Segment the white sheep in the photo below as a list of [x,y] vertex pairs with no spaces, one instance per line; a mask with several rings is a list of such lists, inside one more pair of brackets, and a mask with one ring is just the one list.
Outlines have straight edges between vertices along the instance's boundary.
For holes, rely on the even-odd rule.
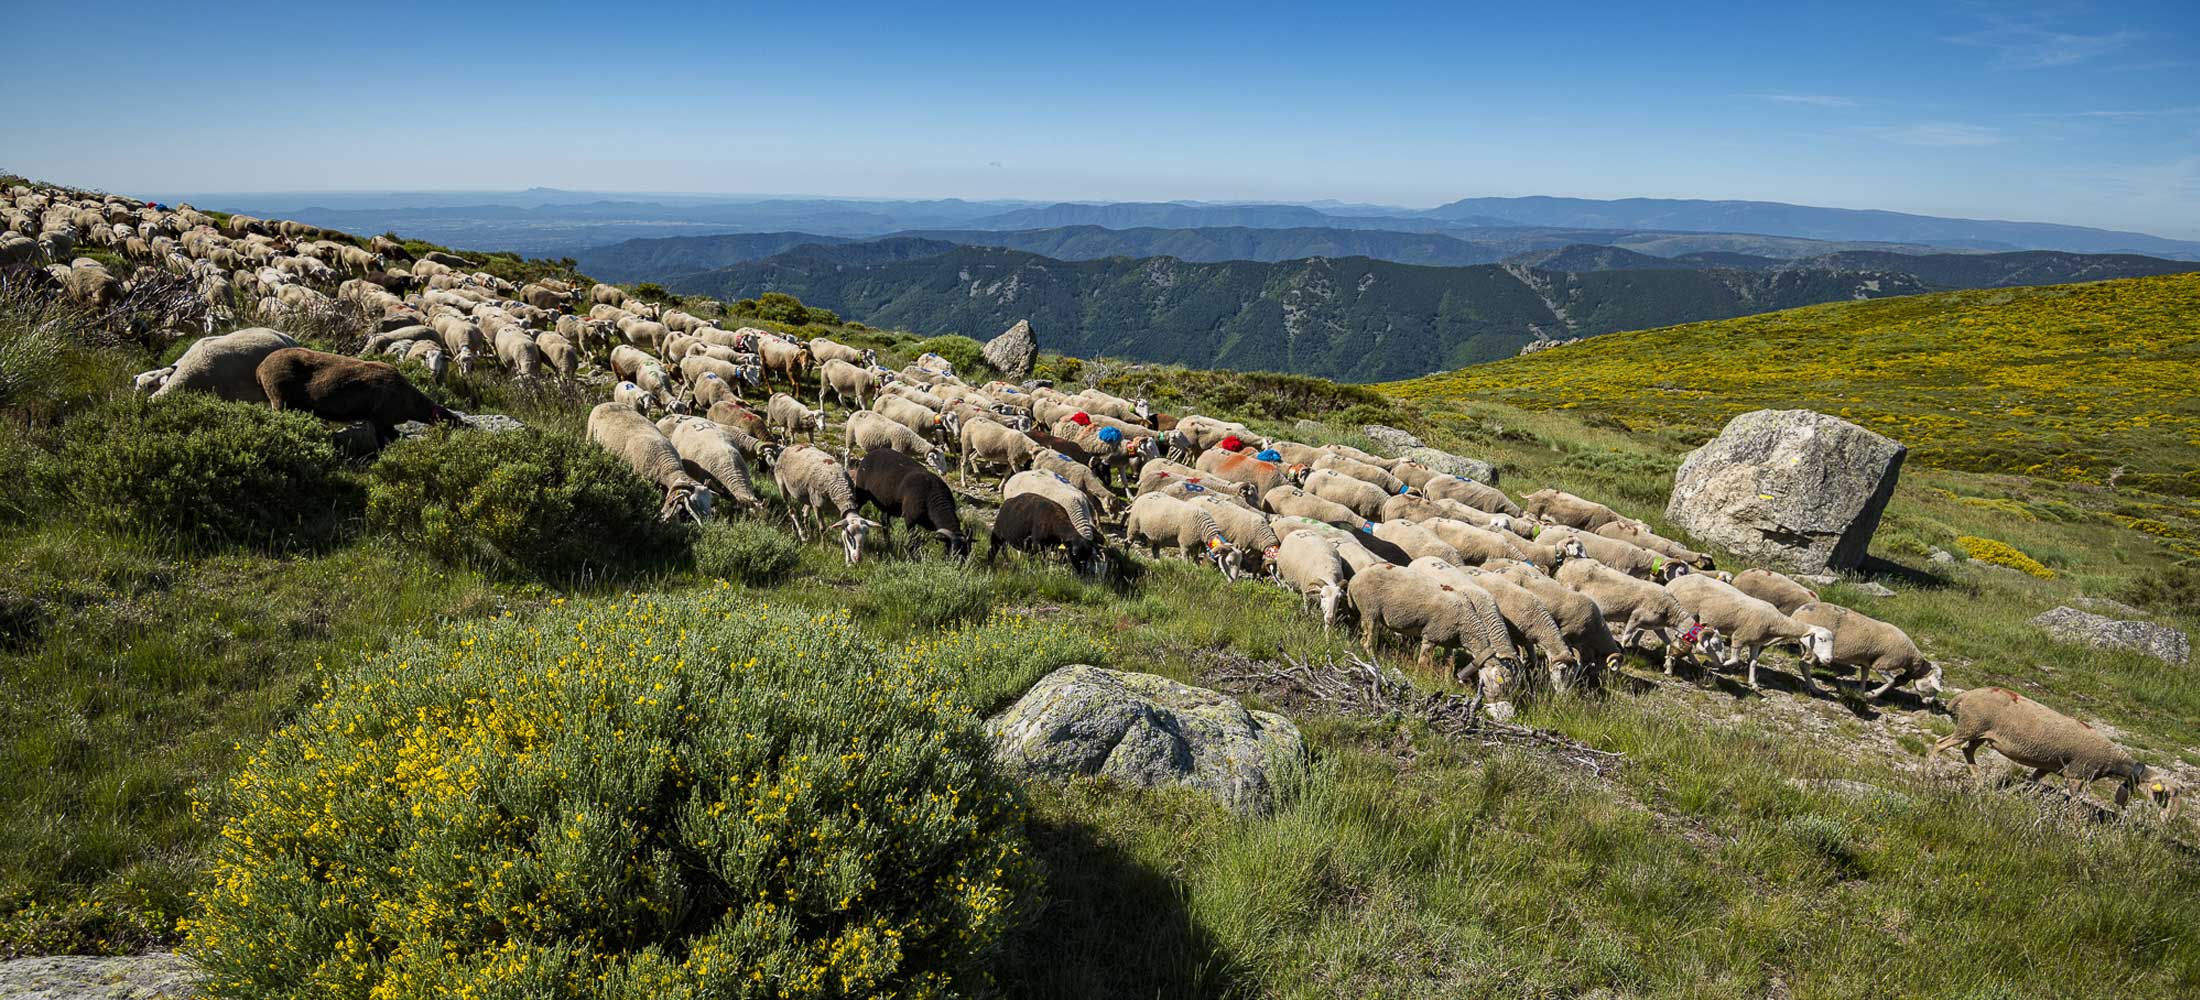
[[1806,664],[1800,672],[1805,689],[1816,690],[1807,665],[1813,661],[1828,661],[1832,658],[1833,633],[1823,626],[1804,624],[1784,614],[1770,603],[1746,595],[1729,584],[1706,575],[1688,573],[1665,584],[1680,605],[1697,616],[1708,627],[1715,630],[1730,650],[1722,662],[1731,669],[1747,661],[1749,687],[1758,688],[1757,667],[1763,648],[1776,642],[1795,644]]
[[827,415],[821,410],[813,410],[805,406],[792,396],[784,392],[774,392],[767,401],[764,412],[769,425],[776,430],[783,430],[790,440],[797,434],[804,434],[813,442],[824,429]]
[[276,350],[298,346],[296,340],[288,335],[266,327],[254,327],[221,335],[205,337],[195,342],[178,358],[171,371],[151,393],[154,399],[185,392],[207,392],[225,400],[266,403],[267,398],[258,380],[258,365]]
[[1298,531],[1280,541],[1276,561],[1277,577],[1308,602],[1319,606],[1325,635],[1333,627],[1350,569],[1338,551],[1340,544],[1310,531]]
[[687,473],[679,453],[670,440],[652,423],[629,405],[608,401],[593,408],[588,421],[587,436],[664,490],[665,496],[659,512],[660,519],[669,521],[684,511],[699,524],[712,512],[713,495],[707,487]]
[[[859,515],[852,482],[843,464],[823,449],[799,443],[788,448],[780,454],[774,469],[774,480],[790,506],[790,514],[801,540],[808,541],[794,508],[807,508],[820,535],[829,530],[840,530],[845,560],[851,567],[860,561],[868,534],[877,524]],[[830,525],[824,521],[823,510],[832,509],[836,519]]]
[[1197,505],[1157,493],[1147,493],[1135,499],[1125,519],[1126,537],[1133,542],[1144,542],[1150,555],[1157,556],[1162,547],[1176,548],[1186,559],[1196,561],[1204,559],[1213,563],[1227,579],[1235,579],[1235,566],[1242,561],[1241,553],[1229,544],[1221,527],[1206,510]]
[[890,448],[920,461],[943,475],[949,471],[945,452],[911,430],[875,411],[861,410],[851,414],[844,427],[843,461],[850,461],[854,451],[859,448],[866,452],[881,448]]

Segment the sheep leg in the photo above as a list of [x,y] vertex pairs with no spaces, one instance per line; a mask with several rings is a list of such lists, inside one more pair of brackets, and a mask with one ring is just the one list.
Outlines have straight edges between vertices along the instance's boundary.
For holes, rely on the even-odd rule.
[[788,515],[792,524],[797,532],[799,541],[806,543],[807,539],[804,533],[798,516],[794,507],[790,505]]
[[1761,654],[1761,647],[1751,647],[1748,659],[1748,685],[1753,690],[1760,690],[1757,678],[1758,659]]
[[[1898,672],[1890,675],[1889,680],[1872,691],[1869,696],[1873,701],[1883,698],[1904,679],[1904,675]],[[1860,674],[1864,673],[1864,669],[1860,667]]]

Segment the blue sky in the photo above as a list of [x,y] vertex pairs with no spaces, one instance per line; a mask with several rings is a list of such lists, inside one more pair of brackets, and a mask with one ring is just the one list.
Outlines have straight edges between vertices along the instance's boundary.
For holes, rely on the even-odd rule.
[[21,40],[0,63],[0,168],[123,192],[523,188],[1091,200],[1351,200],[1423,207],[1480,194],[1747,198],[1949,215],[2053,221],[2200,238],[2200,3],[1706,3],[1651,17],[1646,3],[1240,6],[1108,4],[1089,13],[1047,14],[1045,5],[769,4],[58,4],[0,0],[0,20]]

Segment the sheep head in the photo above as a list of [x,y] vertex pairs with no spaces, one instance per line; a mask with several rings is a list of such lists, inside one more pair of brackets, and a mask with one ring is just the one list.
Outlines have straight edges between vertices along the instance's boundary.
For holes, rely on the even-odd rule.
[[1207,558],[1216,564],[1227,580],[1236,580],[1235,566],[1240,561],[1239,554],[1234,547],[1228,544],[1226,539],[1219,534],[1208,537],[1205,542],[1205,550]]
[[972,550],[971,541],[967,535],[953,529],[941,528],[934,532],[941,539],[949,557],[966,561]]
[[1833,650],[1834,636],[1831,630],[1823,626],[1812,625],[1807,627],[1808,633],[1799,639],[1798,644],[1802,656],[1806,663],[1830,665],[1833,661]]
[[847,565],[852,566],[860,562],[869,531],[879,525],[855,513],[851,512],[828,527],[841,532],[844,555]]
[[133,380],[133,390],[142,394],[149,394],[164,386],[177,369],[173,365],[138,374]]
[[710,515],[715,497],[709,489],[693,481],[684,481],[667,488],[665,501],[660,510],[660,521],[670,522],[684,512],[699,525]]
[[1325,632],[1333,626],[1337,617],[1340,603],[1344,590],[1343,586],[1335,580],[1322,582],[1319,588],[1317,600],[1321,613]]
[[1929,699],[1937,698],[1939,694],[1945,690],[1945,685],[1942,667],[1936,662],[1928,662],[1928,670],[1916,679],[1915,687],[1919,694]]

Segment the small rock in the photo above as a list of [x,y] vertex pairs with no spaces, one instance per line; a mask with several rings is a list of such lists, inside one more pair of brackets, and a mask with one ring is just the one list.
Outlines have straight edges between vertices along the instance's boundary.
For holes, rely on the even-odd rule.
[[1461,477],[1494,486],[1498,484],[1499,470],[1490,462],[1460,456],[1429,447],[1411,447],[1404,450],[1399,457],[1412,460],[1440,473]]
[[1867,581],[1853,585],[1853,589],[1873,597],[1884,598],[1895,596],[1896,592],[1880,583]]
[[2174,628],[2152,622],[2119,620],[2065,606],[2056,608],[2032,619],[2031,624],[2043,628],[2056,638],[2098,648],[2136,651],[2173,665],[2184,666],[2190,659],[2190,640],[2184,633]]
[[28,1000],[182,1000],[196,995],[201,973],[189,959],[169,952],[134,956],[51,956],[0,961],[0,997]]
[[1056,385],[1053,379],[1029,379],[1022,382],[1020,387],[1026,391],[1031,391],[1040,388],[1052,388]]
[[[463,424],[470,430],[486,433],[504,433],[526,429],[525,425],[515,418],[501,414],[488,414],[468,415],[460,414]],[[414,421],[397,424],[398,435],[405,438],[412,438],[424,435],[430,430],[430,425]]]
[[1038,342],[1028,319],[1019,321],[983,346],[982,355],[987,363],[1011,379],[1022,378],[1030,373],[1038,352]]
[[1042,678],[1020,700],[986,723],[998,760],[1006,767],[1037,777],[1102,776],[1140,787],[1182,786],[1198,789],[1240,812],[1260,812],[1272,805],[1279,784],[1298,771],[1305,756],[1305,742],[1294,723],[1275,713],[1249,711],[1231,697],[1150,674],[1122,672],[1081,664],[1062,667]]
[[1946,550],[1937,547],[1930,549],[1928,557],[1931,562],[1938,564],[1952,564],[1956,561],[1956,557]]
[[1326,426],[1320,422],[1304,418],[1295,421],[1293,426],[1295,431],[1302,434],[1313,434],[1327,430]]
[[1839,582],[1839,577],[1832,574],[1818,573],[1820,574],[1800,574],[1793,577],[1797,581],[1823,587]]
[[1484,707],[1484,711],[1492,721],[1502,723],[1509,722],[1516,716],[1517,711],[1514,705],[1507,701],[1487,702]]
[[1424,443],[1415,435],[1398,428],[1377,424],[1362,426],[1361,431],[1365,436],[1391,450],[1395,453],[1408,449],[1424,447]]
[[1759,410],[1735,416],[1714,439],[1689,454],[1676,472],[1666,514],[1669,521],[1698,540],[1724,547],[1747,560],[1771,562],[1804,572],[1851,569],[1860,565],[1897,481],[1906,450],[1902,443],[1840,419],[1807,410]]

